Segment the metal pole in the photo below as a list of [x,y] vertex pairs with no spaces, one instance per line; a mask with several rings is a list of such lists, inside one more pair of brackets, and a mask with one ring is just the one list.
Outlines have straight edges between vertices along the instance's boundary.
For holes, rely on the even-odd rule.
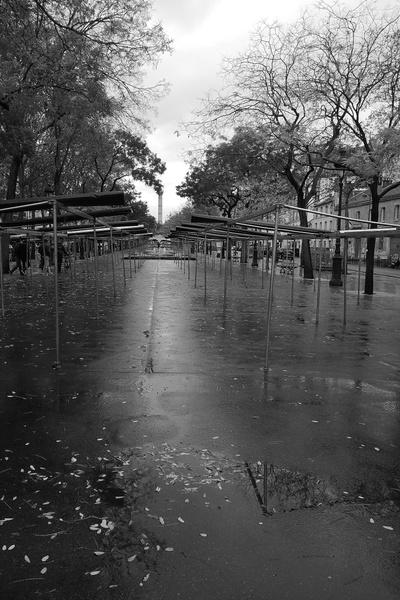
[[229,271],[230,279],[232,282],[233,276],[233,269],[232,250],[232,242],[230,239],[227,249],[227,258],[229,258]]
[[229,246],[230,242],[229,233],[229,225],[227,225],[226,245],[225,258],[224,280],[224,302],[226,301],[227,295],[227,290],[228,270],[228,266]]
[[132,262],[131,245],[131,236],[129,233],[128,237],[129,243],[129,262],[130,274],[130,278],[132,278]]
[[59,320],[59,301],[58,278],[58,267],[57,254],[58,250],[57,229],[57,205],[56,201],[53,201],[53,249],[54,275],[55,297],[55,319],[56,341],[56,361],[52,364],[53,368],[59,369],[61,367],[60,360],[60,343]]
[[194,288],[198,287],[197,286],[197,282],[198,264],[198,233],[196,237],[195,248],[196,248],[195,253],[195,269],[194,284]]
[[291,306],[293,306],[294,300],[294,291],[295,271],[295,240],[293,243],[293,253],[292,268],[292,272],[291,291]]
[[[320,239],[320,249],[319,258],[318,279],[317,299],[316,318],[316,324],[320,323],[319,322],[320,300],[321,281],[322,263],[322,239]],[[316,244],[316,239],[315,242]]]
[[190,243],[188,239],[186,239],[187,256],[188,272],[188,280],[190,280]]
[[[204,256],[204,298],[206,301],[207,293],[207,268],[206,264],[205,253]],[[204,254],[206,251],[207,241],[207,233],[205,230],[204,244]]]
[[357,305],[361,304],[360,303],[360,294],[361,276],[361,237],[360,239],[360,249],[359,253],[358,270],[358,288],[357,301]]
[[94,243],[95,263],[94,267],[95,275],[95,284],[96,306],[96,318],[98,321],[99,317],[99,301],[98,278],[98,257],[97,242],[96,221],[97,220],[93,219],[93,225]]
[[[74,250],[74,275],[76,278],[76,271],[77,253],[77,241],[75,237],[73,238]],[[72,271],[72,266],[71,269]]]
[[2,233],[0,230],[0,282],[1,304],[1,311],[3,319],[5,315],[4,294],[4,289],[3,272],[3,268],[2,247]]
[[113,279],[114,297],[116,294],[116,288],[115,277],[114,258],[114,253],[112,229],[110,227],[110,233],[111,253],[111,257],[112,273]]
[[278,232],[279,210],[278,206],[275,212],[275,222],[273,244],[272,259],[271,272],[269,286],[269,294],[267,315],[266,334],[266,348],[265,353],[264,376],[268,376],[269,354],[270,339],[271,321],[272,311],[273,291],[275,275],[276,256],[276,252]]
[[264,257],[265,259],[264,252],[265,243],[263,239],[262,244],[262,251],[261,270],[261,288],[264,289]]
[[87,275],[89,275],[89,244],[88,239],[89,238],[85,237],[85,248],[86,252],[85,253],[86,263],[86,267]]
[[344,242],[343,265],[344,269],[343,276],[343,291],[344,295],[343,314],[343,324],[345,325],[347,321],[347,269],[348,247],[348,242],[347,238],[344,238]]
[[27,256],[26,257],[27,260],[26,265],[26,271],[27,271],[29,267],[30,272],[30,276],[32,280],[33,271],[32,273],[32,271],[30,251],[30,237],[28,232],[26,235]]
[[121,255],[122,259],[123,269],[124,285],[126,286],[126,279],[125,262],[124,258],[123,241],[123,237],[122,239],[123,233],[121,229]]

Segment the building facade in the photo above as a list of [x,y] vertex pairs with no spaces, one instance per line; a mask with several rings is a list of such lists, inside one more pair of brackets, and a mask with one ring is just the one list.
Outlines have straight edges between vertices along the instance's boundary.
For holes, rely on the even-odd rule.
[[[371,198],[368,190],[357,190],[351,193],[346,193],[346,185],[342,191],[342,202],[340,214],[351,219],[350,221],[342,219],[340,223],[340,229],[365,229],[369,227],[367,223],[361,222],[371,220]],[[325,187],[323,193],[315,204],[316,214],[311,215],[310,222],[310,227],[334,232],[338,229],[339,190],[331,187],[330,191]],[[400,190],[396,189],[383,196],[379,206],[379,222],[388,224],[400,226]],[[375,260],[378,265],[387,266],[395,255],[400,255],[400,229],[399,235],[394,237],[377,238],[375,246]],[[365,238],[349,238],[348,243],[348,260],[365,259],[367,242]],[[335,238],[323,241],[323,247],[327,249],[333,254],[335,249]],[[342,239],[341,243],[342,251],[344,242]]]

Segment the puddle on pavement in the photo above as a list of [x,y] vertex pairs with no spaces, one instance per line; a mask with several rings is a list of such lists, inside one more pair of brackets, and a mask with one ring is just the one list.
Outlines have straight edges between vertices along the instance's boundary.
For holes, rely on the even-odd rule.
[[[2,499],[2,542],[3,556],[9,563],[9,575],[15,581],[27,581],[41,590],[59,590],[67,548],[82,585],[99,585],[105,590],[117,588],[121,598],[128,598],[133,591],[139,592],[160,573],[167,555],[175,554],[175,560],[183,560],[189,552],[197,552],[201,538],[214,545],[208,551],[217,555],[220,544],[236,558],[234,539],[244,534],[262,544],[262,530],[285,514],[329,507],[340,504],[350,511],[360,510],[366,523],[373,512],[366,483],[362,495],[358,489],[341,490],[334,480],[261,462],[245,462],[240,458],[228,458],[204,448],[145,444],[114,455],[110,452],[93,460],[74,452],[67,451],[64,468],[54,471],[44,457],[37,454],[17,453],[7,450],[4,458],[10,480]],[[23,511],[30,513],[31,543],[15,550],[25,522],[19,523]],[[392,488],[400,488],[400,481],[393,480],[385,489],[375,490],[376,497],[389,509]],[[44,556],[51,556],[52,565],[48,567],[40,564]],[[29,580],[37,575],[38,563],[42,570],[37,584]],[[396,516],[393,505],[386,515]],[[80,540],[78,549],[74,550],[75,538]],[[86,598],[96,597],[88,590]]]
[[[345,510],[360,510],[366,521],[374,516],[398,515],[398,509],[391,498],[396,497],[400,503],[400,495],[392,488],[400,482],[395,480],[379,489],[369,490],[368,483],[347,490],[341,489],[333,479],[320,477],[310,473],[295,471],[259,461],[250,463],[224,457],[207,450],[181,446],[175,447],[165,444],[160,447],[148,445],[127,450],[116,457],[117,463],[99,464],[92,484],[107,507],[107,523],[112,523],[112,530],[103,538],[105,555],[98,566],[109,586],[121,578],[134,578],[138,589],[159,573],[158,565],[165,553],[179,552],[184,555],[188,546],[193,547],[199,537],[225,538],[224,527],[234,532],[236,519],[253,535],[258,536],[257,527],[268,526],[269,520],[290,512],[330,507],[341,504]],[[367,496],[371,490],[374,498]]]

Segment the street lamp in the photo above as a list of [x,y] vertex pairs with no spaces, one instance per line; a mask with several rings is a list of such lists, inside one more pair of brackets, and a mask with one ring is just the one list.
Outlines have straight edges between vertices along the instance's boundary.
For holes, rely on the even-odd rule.
[[[340,235],[338,234],[336,238],[335,249],[335,253],[332,258],[332,275],[331,279],[329,283],[330,286],[342,286],[343,284],[341,276],[342,274],[342,258],[340,250]],[[342,206],[343,186],[343,182],[345,173],[342,168],[339,172],[339,193],[338,206],[337,229],[338,233],[340,232],[341,224],[341,218],[340,220]]]

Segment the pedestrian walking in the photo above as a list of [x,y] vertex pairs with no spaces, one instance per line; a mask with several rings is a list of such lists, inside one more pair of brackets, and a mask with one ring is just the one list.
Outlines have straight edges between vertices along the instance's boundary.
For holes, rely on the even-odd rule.
[[39,267],[42,271],[42,275],[47,275],[52,272],[50,268],[50,264],[51,252],[50,244],[48,239],[44,238],[40,244],[39,243],[38,251],[40,255],[40,260]]
[[20,275],[24,276],[26,270],[27,250],[27,246],[26,239],[23,239],[17,243],[14,249],[14,252],[16,264],[14,266],[10,271],[11,276],[15,270],[19,268]]

